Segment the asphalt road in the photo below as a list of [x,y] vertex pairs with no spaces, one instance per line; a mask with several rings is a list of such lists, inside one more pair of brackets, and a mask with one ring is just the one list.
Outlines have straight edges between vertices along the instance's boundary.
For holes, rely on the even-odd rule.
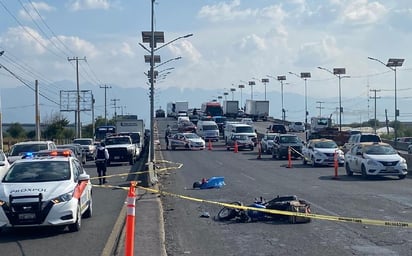
[[[294,160],[291,168],[286,168],[288,160],[273,160],[270,155],[262,155],[262,159],[257,159],[257,151],[242,151],[235,153],[226,149],[221,142],[212,144],[212,150],[192,151],[184,150],[162,151],[164,159],[184,164],[182,168],[163,173],[160,180],[162,190],[194,198],[222,202],[240,201],[246,204],[252,203],[254,198],[262,196],[267,199],[280,195],[295,195],[310,202],[313,213],[326,215],[391,221],[412,222],[412,180],[409,175],[404,181],[394,177],[375,178],[364,180],[359,176],[347,177],[342,166],[338,171],[339,179],[334,179],[334,169],[330,167],[322,167],[314,168],[302,165],[302,159]],[[315,219],[307,224],[292,224],[282,221],[274,221],[243,223],[232,221],[217,221],[215,217],[221,207],[211,204],[166,196],[162,198],[165,219],[166,247],[168,255],[409,255],[412,250],[412,229],[370,225]],[[222,189],[192,190],[192,184],[204,177],[208,178],[213,176],[224,176],[226,184]],[[163,120],[158,122],[161,133],[166,121]],[[200,217],[205,212],[209,213],[210,218]]]

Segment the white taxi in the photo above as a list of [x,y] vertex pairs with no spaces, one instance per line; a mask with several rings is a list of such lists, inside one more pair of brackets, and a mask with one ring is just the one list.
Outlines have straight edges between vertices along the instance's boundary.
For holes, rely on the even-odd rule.
[[67,226],[69,231],[80,231],[82,217],[92,217],[92,185],[90,182],[90,177],[85,171],[81,164],[75,157],[67,156],[47,156],[37,158],[17,160],[12,164],[0,183],[0,228],[11,227],[48,226]]
[[341,151],[335,141],[328,139],[321,138],[323,139],[313,139],[308,141],[305,147],[302,148],[303,160],[304,165],[310,162],[313,167],[320,165],[325,166],[330,165],[334,165],[335,159],[335,154],[336,152],[337,161],[339,166],[344,166],[344,154],[342,150]]
[[364,142],[354,145],[345,155],[345,168],[348,176],[352,176],[354,172],[360,173],[365,179],[369,176],[398,176],[400,180],[405,178],[407,174],[407,164],[405,159],[399,155],[397,151],[389,144],[380,142]]

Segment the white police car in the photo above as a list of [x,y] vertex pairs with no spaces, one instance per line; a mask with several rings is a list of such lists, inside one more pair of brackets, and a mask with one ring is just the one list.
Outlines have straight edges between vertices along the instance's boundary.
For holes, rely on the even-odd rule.
[[85,171],[81,164],[75,157],[69,156],[47,156],[28,159],[17,160],[12,164],[0,183],[0,228],[9,227],[50,226],[67,226],[71,232],[80,230],[82,217],[92,217],[92,186],[90,182],[90,177]]

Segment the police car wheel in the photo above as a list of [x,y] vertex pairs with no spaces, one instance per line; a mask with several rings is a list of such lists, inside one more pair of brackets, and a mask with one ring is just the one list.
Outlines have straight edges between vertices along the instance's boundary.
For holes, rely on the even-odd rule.
[[84,218],[88,218],[92,217],[93,209],[93,203],[91,198],[90,198],[88,207],[84,214],[83,215]]
[[70,232],[76,232],[80,230],[81,228],[81,217],[80,206],[78,206],[77,209],[76,219],[75,223],[69,225],[68,228]]

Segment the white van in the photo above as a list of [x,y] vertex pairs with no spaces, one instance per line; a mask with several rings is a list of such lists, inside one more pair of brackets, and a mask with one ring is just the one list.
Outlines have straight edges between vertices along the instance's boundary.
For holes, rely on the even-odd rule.
[[245,124],[241,123],[228,123],[225,127],[224,133],[225,141],[226,143],[230,137],[231,139],[232,134],[237,134],[246,135],[251,138],[254,143],[256,144],[257,142],[257,135],[252,126],[250,125]]
[[218,141],[219,139],[219,130],[218,126],[215,121],[198,121],[197,126],[196,133],[206,141],[206,142],[210,140],[213,141]]

